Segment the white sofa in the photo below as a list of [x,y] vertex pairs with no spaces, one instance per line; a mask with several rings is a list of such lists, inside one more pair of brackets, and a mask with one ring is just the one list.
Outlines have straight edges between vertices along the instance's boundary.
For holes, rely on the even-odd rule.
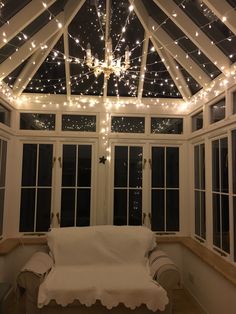
[[48,234],[48,240],[49,254],[38,252],[34,254],[19,274],[17,281],[18,286],[25,291],[26,305],[26,314],[34,314],[39,313],[48,314],[61,313],[65,314],[84,313],[109,313],[113,314],[124,313],[144,314],[152,312],[166,314],[172,313],[172,289],[178,286],[180,279],[179,273],[173,262],[162,252],[157,249],[154,233],[145,227],[117,226],[93,226],[95,227],[69,228],[61,228],[53,229]]

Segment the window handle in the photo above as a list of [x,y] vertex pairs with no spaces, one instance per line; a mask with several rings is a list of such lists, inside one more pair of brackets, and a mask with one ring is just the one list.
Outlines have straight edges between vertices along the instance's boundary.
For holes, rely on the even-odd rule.
[[143,213],[142,221],[142,225],[144,225],[145,224],[146,214],[147,213]]
[[152,215],[153,214],[149,213],[148,214],[150,225],[152,222]]
[[146,158],[144,158],[142,169],[145,169],[146,162],[147,162]]
[[61,222],[60,219],[60,215],[58,211],[56,215],[59,226]]
[[152,171],[152,160],[149,158],[148,162],[149,160],[149,166]]
[[58,157],[58,161],[59,161],[60,168],[62,168],[62,161],[61,157]]
[[52,167],[53,169],[56,161],[56,157],[53,157]]
[[50,219],[50,225],[51,225],[54,217],[54,213],[52,211]]

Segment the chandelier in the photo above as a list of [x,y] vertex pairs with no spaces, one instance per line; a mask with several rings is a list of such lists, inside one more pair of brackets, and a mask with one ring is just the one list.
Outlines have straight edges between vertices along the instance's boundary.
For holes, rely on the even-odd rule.
[[130,66],[130,53],[128,45],[127,47],[126,45],[124,57],[124,61],[122,64],[121,57],[118,55],[115,59],[112,50],[112,42],[110,37],[106,42],[105,45],[105,61],[100,61],[97,54],[95,54],[93,58],[91,51],[91,47],[89,43],[87,44],[86,55],[86,65],[92,70],[93,70],[95,77],[97,77],[102,73],[104,73],[104,76],[107,81],[112,73],[113,73],[118,77],[127,70]]

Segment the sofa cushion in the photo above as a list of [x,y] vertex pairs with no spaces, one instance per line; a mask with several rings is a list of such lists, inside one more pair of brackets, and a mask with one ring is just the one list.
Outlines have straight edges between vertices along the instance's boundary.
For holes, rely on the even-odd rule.
[[56,266],[90,265],[119,264],[131,264],[136,263],[144,265],[147,260],[148,253],[155,245],[155,236],[148,228],[139,226],[95,226],[91,227],[79,227],[57,228],[51,230],[48,235],[48,244]]

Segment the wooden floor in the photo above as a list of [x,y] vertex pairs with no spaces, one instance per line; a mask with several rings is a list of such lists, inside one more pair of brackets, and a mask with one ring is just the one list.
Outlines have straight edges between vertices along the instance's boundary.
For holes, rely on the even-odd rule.
[[[179,289],[174,291],[173,298],[173,314],[202,314],[202,312],[201,312],[193,301],[191,297],[182,289]],[[20,303],[16,306],[15,298],[8,303],[9,305],[5,314],[25,314],[23,304],[20,304]]]

